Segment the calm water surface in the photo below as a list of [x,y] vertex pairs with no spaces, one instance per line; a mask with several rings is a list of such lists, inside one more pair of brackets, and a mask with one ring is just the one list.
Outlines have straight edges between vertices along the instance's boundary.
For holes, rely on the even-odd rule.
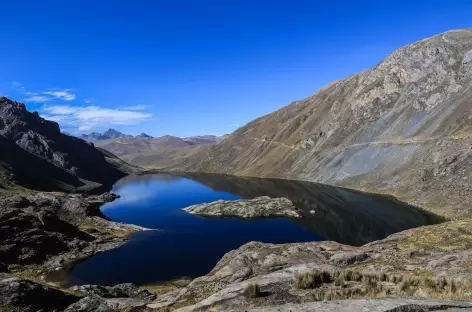
[[[408,228],[439,222],[435,217],[388,197],[366,194],[314,183],[274,179],[243,178],[224,175],[202,174],[187,174],[179,176],[164,174],[154,174],[141,176],[129,176],[117,182],[112,191],[122,196],[118,200],[104,205],[101,209],[104,214],[115,221],[135,224],[156,230],[137,233],[123,246],[94,256],[75,266],[68,278],[69,284],[94,284],[111,285],[127,282],[146,284],[186,277],[192,278],[208,273],[225,253],[250,241],[259,241],[269,243],[282,243],[333,240],[353,245],[360,245]],[[253,220],[201,218],[187,213],[181,209],[190,205],[223,199],[230,200],[262,196],[288,197],[302,213],[303,218],[295,220],[282,218]]]

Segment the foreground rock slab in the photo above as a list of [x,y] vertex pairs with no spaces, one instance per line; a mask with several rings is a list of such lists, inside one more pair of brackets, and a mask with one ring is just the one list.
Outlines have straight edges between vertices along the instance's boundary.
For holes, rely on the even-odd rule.
[[301,312],[306,311],[333,312],[344,312],[359,311],[368,312],[373,311],[378,312],[397,311],[408,312],[441,311],[472,311],[472,302],[426,299],[401,298],[387,298],[383,299],[371,299],[349,300],[332,301],[314,302],[302,304],[288,304],[282,305],[240,310],[232,310],[235,311],[267,312],[277,311],[278,312],[286,312],[297,311]]
[[[65,308],[79,300],[79,298],[74,296],[52,288],[7,274],[0,274],[0,311],[19,311],[25,312],[42,311],[63,311]],[[6,310],[2,310],[2,308],[8,309]]]
[[209,203],[194,205],[186,208],[183,210],[195,215],[221,217],[238,217],[247,219],[252,218],[275,217],[280,217],[299,218],[300,216],[292,202],[286,198],[272,198],[265,196],[252,199],[229,201],[221,200]]

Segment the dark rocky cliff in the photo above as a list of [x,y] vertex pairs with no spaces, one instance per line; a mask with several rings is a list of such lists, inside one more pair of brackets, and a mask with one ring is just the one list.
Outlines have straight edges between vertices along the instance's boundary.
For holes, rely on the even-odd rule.
[[110,153],[106,156],[92,145],[78,138],[61,133],[59,126],[56,122],[46,120],[40,117],[37,112],[29,113],[24,105],[1,96],[0,101],[0,147],[2,151],[0,158],[0,185],[7,186],[17,184],[33,189],[50,190],[62,190],[71,191],[83,189],[92,189],[100,186],[111,186],[116,180],[125,175],[125,165],[116,160],[113,164],[106,160],[114,157]]

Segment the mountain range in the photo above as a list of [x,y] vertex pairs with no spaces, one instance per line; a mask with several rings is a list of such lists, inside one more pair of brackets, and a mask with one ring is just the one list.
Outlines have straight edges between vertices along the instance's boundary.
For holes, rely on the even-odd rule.
[[167,135],[158,137],[153,137],[144,133],[136,136],[125,134],[113,129],[110,129],[103,133],[94,132],[86,135],[81,135],[81,138],[92,143],[96,146],[104,149],[116,155],[127,159],[136,155],[140,155],[153,152],[167,153],[172,151],[176,148],[188,148],[199,145],[214,144],[218,143],[223,137],[219,137],[214,135],[209,135],[186,137],[183,138],[174,136]]
[[[134,137],[131,135],[127,135],[114,129],[111,129],[111,128],[106,131],[102,133],[97,132],[93,132],[89,134],[83,134],[79,137],[87,141],[93,142],[94,141],[107,140],[121,138],[130,137]],[[148,138],[152,137],[144,133],[141,134],[136,137],[143,137]]]
[[[81,138],[87,141],[93,142],[98,141],[126,138],[154,139],[154,137],[145,133],[140,134],[135,136],[123,133],[117,130],[111,128],[106,131],[102,133],[97,132],[93,132],[88,134],[83,134],[79,136]],[[161,137],[170,137],[180,139],[186,142],[187,144],[192,145],[212,143],[216,143],[220,140],[220,136],[211,135],[207,135],[186,137],[181,138],[179,137],[166,135]]]

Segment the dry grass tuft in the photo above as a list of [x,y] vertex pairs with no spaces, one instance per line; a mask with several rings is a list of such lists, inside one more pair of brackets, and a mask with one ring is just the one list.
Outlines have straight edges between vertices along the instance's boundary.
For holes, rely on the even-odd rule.
[[330,272],[326,271],[312,270],[314,271],[309,271],[299,275],[295,277],[293,284],[295,288],[300,289],[311,289],[320,287],[322,284],[329,283],[333,281],[333,279]]
[[370,298],[376,298],[388,296],[415,296],[419,294],[430,297],[442,299],[472,299],[472,281],[459,281],[442,277],[435,279],[429,277],[381,273],[374,274],[363,272],[358,272],[351,270],[342,270],[331,273],[330,278],[325,278],[321,271],[313,271],[297,276],[294,282],[295,288],[302,289],[315,289],[311,294],[314,301],[327,300],[332,300]]
[[244,296],[247,298],[256,298],[261,296],[262,294],[258,285],[256,284],[249,284],[245,287],[244,292]]

